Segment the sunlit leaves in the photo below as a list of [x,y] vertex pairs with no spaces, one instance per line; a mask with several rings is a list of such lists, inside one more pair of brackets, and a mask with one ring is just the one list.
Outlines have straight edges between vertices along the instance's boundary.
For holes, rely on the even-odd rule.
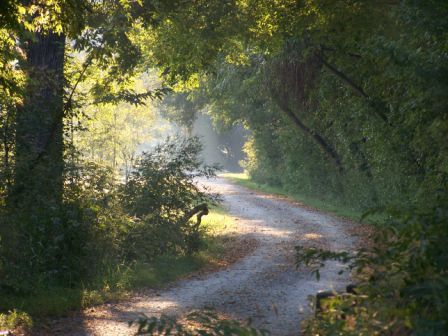
[[[152,75],[143,75],[139,78],[136,78],[127,85],[122,87],[112,87],[110,92],[104,92],[97,96],[90,97],[90,104],[83,109],[84,115],[79,117],[78,123],[86,129],[75,133],[75,145],[84,157],[96,162],[109,165],[114,168],[116,173],[120,171],[127,175],[138,153],[138,147],[154,138],[158,131],[158,126],[154,125],[156,121],[156,115],[151,103],[152,99],[164,94],[164,90],[152,88],[158,84]],[[89,92],[89,87],[85,88],[88,82],[81,85],[80,90]],[[90,73],[93,78],[96,73]]]

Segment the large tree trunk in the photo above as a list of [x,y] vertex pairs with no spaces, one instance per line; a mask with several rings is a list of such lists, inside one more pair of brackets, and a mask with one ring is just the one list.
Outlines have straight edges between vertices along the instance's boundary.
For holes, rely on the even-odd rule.
[[36,33],[33,40],[27,41],[26,52],[27,57],[25,69],[27,76],[27,84],[22,107],[18,110],[16,129],[16,143],[15,200],[21,202],[24,198],[37,203],[45,202],[49,206],[59,207],[62,199],[63,179],[63,119],[64,113],[63,109],[64,67],[65,35],[49,32],[47,33]]
[[16,135],[14,181],[8,199],[9,216],[7,222],[0,226],[0,235],[2,239],[2,254],[6,261],[2,273],[5,283],[16,289],[27,290],[32,287],[38,274],[62,276],[60,260],[63,256],[60,238],[64,236],[62,218],[63,166],[64,66],[65,35],[50,33],[35,33],[33,40],[25,42],[26,58],[23,68],[27,76],[27,81],[22,105],[18,106],[16,120]]

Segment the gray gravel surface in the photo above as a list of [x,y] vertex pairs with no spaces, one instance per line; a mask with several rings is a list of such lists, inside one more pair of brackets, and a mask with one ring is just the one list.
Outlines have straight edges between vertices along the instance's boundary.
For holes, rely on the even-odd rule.
[[259,242],[256,249],[246,256],[227,268],[213,273],[178,281],[164,290],[147,292],[143,295],[138,295],[126,302],[101,306],[65,320],[57,322],[51,330],[50,335],[133,335],[126,323],[142,313],[150,316],[164,314],[180,315],[191,310],[213,306],[217,311],[238,319],[251,319],[254,326],[270,330],[272,335],[298,335],[301,320],[311,312],[308,296],[313,295],[320,290],[341,289],[349,282],[347,275],[338,275],[338,270],[343,266],[335,262],[329,262],[321,272],[320,282],[316,280],[305,267],[295,269],[294,246],[300,245],[324,247],[333,250],[350,250],[354,248],[355,239],[348,234],[351,223],[300,205],[282,198],[252,191],[219,178],[207,183],[213,192],[219,192],[223,199],[223,205],[238,222],[238,234],[242,237],[254,238]]

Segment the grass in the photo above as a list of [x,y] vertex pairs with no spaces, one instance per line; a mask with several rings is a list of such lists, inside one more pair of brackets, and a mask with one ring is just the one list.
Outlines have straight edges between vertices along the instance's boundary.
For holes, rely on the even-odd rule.
[[235,183],[250,189],[286,197],[291,200],[299,202],[307,206],[317,209],[342,217],[351,219],[357,221],[359,221],[363,213],[361,212],[342,205],[331,204],[330,202],[313,197],[295,193],[291,193],[286,191],[280,187],[271,186],[266,184],[261,184],[252,180],[248,174],[244,173],[227,173],[219,175]]
[[90,284],[82,284],[77,288],[62,288],[54,287],[36,292],[31,295],[1,295],[0,300],[0,309],[6,313],[0,314],[0,329],[9,329],[20,324],[29,328],[32,324],[32,319],[39,319],[51,316],[62,316],[72,311],[81,309],[107,302],[125,299],[136,289],[147,288],[163,288],[168,283],[180,279],[200,270],[217,267],[225,258],[229,242],[229,234],[236,225],[232,217],[228,216],[221,207],[213,207],[208,215],[203,217],[202,221],[203,233],[203,246],[200,251],[191,255],[174,256],[168,255],[159,257],[150,263],[136,263],[132,265],[108,265],[97,279],[93,280]]
[[136,265],[134,272],[134,278],[132,281],[132,288],[145,287],[158,288],[162,287],[168,282],[176,280],[196,271],[209,267],[215,267],[225,257],[226,249],[229,242],[228,233],[232,232],[235,225],[233,218],[227,215],[222,207],[213,207],[208,215],[204,217],[202,221],[203,237],[203,248],[198,252],[191,256],[163,256],[158,258],[150,264],[142,265],[143,264]]

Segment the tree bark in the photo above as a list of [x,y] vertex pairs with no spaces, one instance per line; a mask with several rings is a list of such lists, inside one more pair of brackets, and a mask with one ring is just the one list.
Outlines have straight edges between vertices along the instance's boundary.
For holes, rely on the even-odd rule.
[[208,206],[205,202],[196,206],[192,209],[190,211],[186,212],[182,220],[181,219],[181,223],[186,223],[195,215],[197,215],[197,219],[196,223],[193,227],[197,230],[198,229],[201,222],[202,217],[209,214],[209,211]]
[[63,102],[64,86],[64,65],[65,35],[49,32],[47,33],[35,33],[33,39],[26,42],[26,63],[24,67],[27,75],[27,82],[23,105],[19,108],[16,123],[16,144],[15,193],[17,197],[16,201],[20,202],[25,199],[40,203],[45,202],[49,206],[59,207],[62,201],[63,181],[63,128],[64,106]]
[[10,158],[13,136],[12,136],[10,127],[13,123],[12,118],[12,107],[9,103],[1,107],[4,108],[5,118],[3,126],[3,131],[2,138],[4,154],[3,161],[3,170],[5,175],[4,179],[6,186],[6,193],[10,192],[11,182],[11,175]]

